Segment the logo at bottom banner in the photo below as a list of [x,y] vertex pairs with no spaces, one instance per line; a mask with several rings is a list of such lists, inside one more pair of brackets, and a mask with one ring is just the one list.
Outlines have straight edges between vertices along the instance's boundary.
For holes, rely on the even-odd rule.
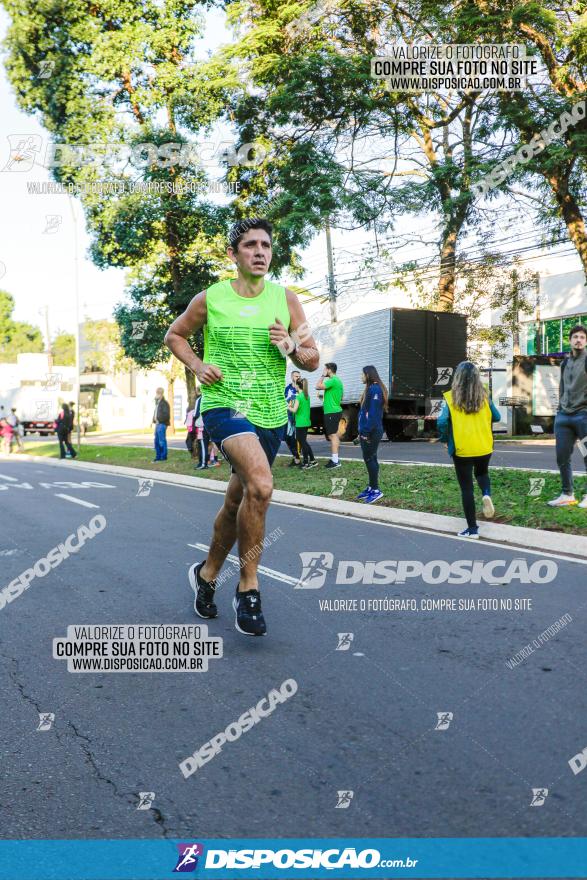
[[283,869],[300,868],[324,869],[351,868],[372,868],[378,866],[381,860],[380,851],[373,849],[358,850],[354,848],[334,849],[283,849],[233,849],[227,850],[209,849],[206,853],[205,869],[258,869],[265,865]]
[[179,852],[177,863],[172,872],[194,872],[198,864],[198,857],[202,855],[204,850],[203,846],[198,843],[183,843],[177,845]]

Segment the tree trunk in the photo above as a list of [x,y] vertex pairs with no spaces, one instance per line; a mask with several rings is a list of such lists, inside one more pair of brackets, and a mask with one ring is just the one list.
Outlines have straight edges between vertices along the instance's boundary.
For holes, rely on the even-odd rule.
[[168,390],[167,397],[170,409],[170,419],[169,432],[171,436],[175,435],[174,410],[174,379],[172,378],[168,380]]
[[550,175],[548,180],[560,210],[570,238],[578,253],[587,280],[587,231],[584,218],[580,208],[573,194],[568,191],[568,175]]
[[456,271],[456,248],[458,233],[452,224],[444,231],[440,253],[440,275],[438,289],[438,306],[441,311],[451,311],[454,303]]

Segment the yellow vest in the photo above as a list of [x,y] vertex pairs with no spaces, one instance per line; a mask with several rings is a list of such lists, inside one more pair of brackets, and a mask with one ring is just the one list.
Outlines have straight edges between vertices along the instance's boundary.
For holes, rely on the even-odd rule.
[[443,394],[450,411],[456,456],[469,457],[487,455],[493,451],[493,437],[491,411],[487,398],[478,412],[469,414],[455,408],[452,399],[452,392],[448,391]]

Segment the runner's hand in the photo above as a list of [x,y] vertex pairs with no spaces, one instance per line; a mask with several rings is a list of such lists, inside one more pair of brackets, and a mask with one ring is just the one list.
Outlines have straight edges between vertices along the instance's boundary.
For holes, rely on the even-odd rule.
[[287,329],[280,319],[276,317],[275,322],[268,327],[271,343],[279,347],[283,352],[287,353],[294,349],[294,343],[290,337]]
[[212,364],[202,363],[200,367],[196,369],[195,373],[201,384],[207,385],[211,385],[218,381],[222,380],[223,377],[220,368]]

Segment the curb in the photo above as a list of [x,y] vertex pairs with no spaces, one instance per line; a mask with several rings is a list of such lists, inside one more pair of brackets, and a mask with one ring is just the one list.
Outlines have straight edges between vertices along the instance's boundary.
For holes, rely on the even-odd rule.
[[[371,521],[425,530],[455,538],[464,523],[462,518],[389,507],[368,507],[362,503],[321,496],[316,496],[280,490],[274,490],[272,502],[319,511],[324,511]],[[544,551],[587,559],[587,537],[558,532],[492,523],[482,521],[482,538],[522,549]],[[74,462],[70,460],[57,460],[40,456],[26,455],[15,459],[50,465],[59,468],[68,467],[144,479],[155,479],[159,482],[224,494],[228,483],[223,481],[128,467],[87,462]],[[15,461],[14,456],[0,455],[0,461]]]

